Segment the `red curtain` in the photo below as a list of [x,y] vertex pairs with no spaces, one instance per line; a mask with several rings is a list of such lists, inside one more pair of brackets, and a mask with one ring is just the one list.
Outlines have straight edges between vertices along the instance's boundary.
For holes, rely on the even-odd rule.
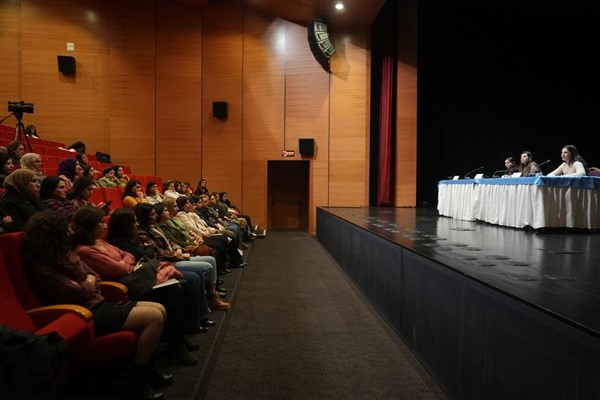
[[381,71],[380,103],[379,124],[379,156],[378,169],[377,206],[394,206],[395,183],[395,101],[397,60],[396,57],[396,47],[394,39],[390,39],[383,48],[384,53],[382,58]]

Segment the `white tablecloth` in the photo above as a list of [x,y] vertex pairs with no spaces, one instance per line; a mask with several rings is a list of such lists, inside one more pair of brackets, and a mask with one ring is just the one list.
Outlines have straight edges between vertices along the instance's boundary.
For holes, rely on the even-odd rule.
[[478,180],[442,181],[438,184],[438,214],[464,220],[479,220],[495,224],[520,228],[530,226],[534,228],[553,227],[562,227],[592,229],[600,229],[600,178],[592,177],[541,177],[535,178],[484,179]]

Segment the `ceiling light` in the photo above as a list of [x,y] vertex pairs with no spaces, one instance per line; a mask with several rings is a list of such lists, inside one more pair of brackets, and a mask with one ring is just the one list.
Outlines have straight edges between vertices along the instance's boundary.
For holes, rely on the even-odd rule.
[[335,7],[337,10],[341,10],[345,7],[344,6],[341,2],[337,2],[339,3],[336,3]]

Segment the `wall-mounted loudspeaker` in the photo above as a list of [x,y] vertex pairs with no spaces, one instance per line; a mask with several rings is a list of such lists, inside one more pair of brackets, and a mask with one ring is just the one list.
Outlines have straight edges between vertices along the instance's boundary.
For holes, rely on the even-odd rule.
[[215,118],[222,119],[226,119],[228,116],[228,102],[224,102],[220,101],[222,102],[213,102],[213,115]]
[[310,156],[314,155],[314,139],[312,138],[300,138],[299,141],[299,153],[302,155],[306,155]]
[[307,25],[308,35],[308,40],[310,48],[315,58],[327,72],[330,72],[329,60],[336,50],[329,39],[328,28],[323,19],[315,18]]
[[70,56],[59,56],[61,55],[57,56],[58,64],[58,71],[67,74],[74,74],[76,71],[76,61],[74,57]]

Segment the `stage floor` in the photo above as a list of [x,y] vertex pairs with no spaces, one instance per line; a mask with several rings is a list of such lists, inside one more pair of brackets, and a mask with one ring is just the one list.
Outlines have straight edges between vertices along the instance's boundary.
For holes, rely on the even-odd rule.
[[480,222],[466,221],[440,216],[435,208],[388,208],[322,207],[323,210],[419,254],[482,284],[494,289],[563,321],[595,337],[600,338],[600,231],[563,230],[539,230],[511,228]]

